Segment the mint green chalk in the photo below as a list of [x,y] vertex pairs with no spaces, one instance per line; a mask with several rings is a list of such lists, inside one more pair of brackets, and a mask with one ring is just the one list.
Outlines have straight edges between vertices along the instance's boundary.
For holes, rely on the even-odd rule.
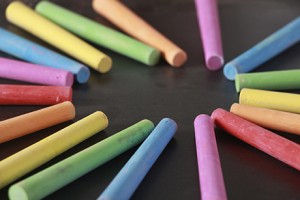
[[126,35],[107,27],[71,11],[66,9],[47,1],[42,1],[36,5],[35,10],[40,14],[61,26],[70,31],[89,41],[94,43],[105,47],[111,50],[146,64],[151,66],[157,64],[160,58],[160,52],[156,49],[138,41]]
[[246,88],[256,89],[269,90],[285,90],[300,89],[300,70],[283,70],[281,71],[259,72],[255,73],[251,73],[237,74],[235,80],[236,92],[240,92],[241,89]]
[[80,177],[108,161],[114,158],[129,149],[142,142],[150,133],[154,128],[154,124],[148,120],[143,120],[137,123],[90,147],[48,168],[13,185],[9,189],[9,198],[12,200],[36,200],[41,199]]

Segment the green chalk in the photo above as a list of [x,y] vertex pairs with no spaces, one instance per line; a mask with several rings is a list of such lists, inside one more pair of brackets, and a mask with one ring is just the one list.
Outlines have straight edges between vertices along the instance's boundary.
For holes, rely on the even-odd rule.
[[13,185],[9,189],[9,198],[12,200],[34,200],[41,199],[80,177],[99,166],[110,160],[143,141],[150,133],[154,128],[154,124],[148,120],[143,120],[137,123],[90,147],[48,168]]
[[235,79],[235,83],[236,91],[240,92],[241,89],[246,88],[256,89],[271,90],[285,90],[300,89],[300,70],[282,70],[282,71],[260,72],[255,73],[251,73],[237,74]]
[[35,10],[40,14],[61,26],[70,31],[89,41],[102,46],[119,53],[146,64],[151,66],[157,64],[160,58],[160,52],[156,49],[138,41],[126,35],[107,27],[89,19],[78,14],[47,1],[41,1],[36,5]]

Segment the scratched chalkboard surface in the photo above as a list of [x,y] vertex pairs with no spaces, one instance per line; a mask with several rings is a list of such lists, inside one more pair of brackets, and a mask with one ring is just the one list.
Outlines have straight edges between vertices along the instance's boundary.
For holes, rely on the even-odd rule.
[[[73,87],[73,102],[76,108],[76,118],[72,121],[57,125],[0,145],[0,160],[1,160],[42,139],[97,110],[105,112],[109,119],[109,127],[105,130],[60,155],[23,177],[27,177],[84,149],[145,118],[150,119],[156,124],[164,117],[170,117],[178,123],[178,130],[173,138],[149,172],[131,199],[200,199],[200,195],[195,145],[193,121],[198,114],[209,114],[218,107],[228,110],[233,102],[238,102],[238,95],[235,91],[234,82],[228,81],[223,75],[222,71],[212,72],[205,68],[194,1],[190,0],[154,0],[150,1],[124,0],[125,4],[186,51],[189,57],[187,63],[181,68],[170,67],[163,59],[156,67],[149,67],[99,46],[93,45],[98,49],[112,57],[114,63],[111,71],[106,74],[100,74],[92,69],[90,80],[85,85],[76,83]],[[300,199],[300,173],[296,170],[222,131],[216,128],[215,130],[228,199],[274,199]],[[300,0],[218,0],[225,60],[226,63],[284,25],[299,15],[300,7]],[[79,200],[96,199],[126,162],[137,148],[134,148],[119,156],[47,197],[48,200],[67,199]],[[297,44],[259,67],[254,71],[267,71],[285,69],[297,69],[300,65],[300,45]],[[86,16],[110,27],[117,28],[94,12],[91,5],[91,1],[71,0],[60,1],[52,0],[53,2]],[[51,49],[57,50],[32,35],[7,22],[5,18],[5,9],[11,0],[0,0],[0,26],[19,35],[43,45]],[[0,106],[0,121],[42,108],[44,106]],[[275,132],[299,144],[300,140],[299,136],[283,133]],[[4,79],[0,79],[0,84],[29,84],[21,82]],[[0,200],[8,199],[7,193],[8,186],[0,190]],[[34,7],[38,0],[23,0],[27,5]],[[1,57],[13,57],[0,52]],[[287,92],[299,93],[299,90]]]

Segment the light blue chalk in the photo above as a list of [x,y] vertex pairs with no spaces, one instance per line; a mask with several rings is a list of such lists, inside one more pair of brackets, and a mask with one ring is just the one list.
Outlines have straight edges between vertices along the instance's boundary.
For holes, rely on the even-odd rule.
[[279,54],[296,43],[300,41],[300,17],[298,17],[274,33],[269,36],[259,43],[225,65],[223,71],[226,78],[230,80],[235,80],[236,74],[249,72],[270,59]]
[[59,54],[44,47],[21,37],[2,28],[0,28],[0,50],[6,53],[14,56],[20,59],[33,63],[47,66],[55,68],[62,69],[72,72],[76,77],[76,78],[79,83],[83,83],[87,82],[90,76],[90,71],[88,67],[84,65],[69,58]]
[[100,196],[99,196],[97,200],[126,200],[130,198],[159,156],[174,135],[177,129],[177,124],[173,120],[168,118],[163,118],[160,122],[148,137],[129,160],[113,180]]

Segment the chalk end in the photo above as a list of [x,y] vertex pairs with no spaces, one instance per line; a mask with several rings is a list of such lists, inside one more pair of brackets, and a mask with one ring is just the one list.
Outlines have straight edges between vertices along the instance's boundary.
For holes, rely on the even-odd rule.
[[233,80],[231,81],[235,80],[235,76],[238,74],[238,70],[237,70],[236,66],[230,63],[227,63],[224,67],[223,72],[225,76],[228,80]]
[[67,73],[64,85],[67,86],[72,87],[72,86],[74,82],[74,76],[71,72],[67,72]]
[[215,56],[211,56],[207,59],[206,64],[208,69],[214,71],[218,70],[223,67],[224,63],[224,60],[222,56],[218,55],[213,55]]
[[9,197],[10,200],[29,200],[29,198],[25,190],[24,189],[24,188],[17,184],[13,185],[9,188],[9,189],[8,193]]
[[239,93],[241,89],[241,86],[240,81],[241,81],[238,74],[237,76],[236,74],[235,80],[235,84],[236,92]]
[[84,66],[82,66],[76,75],[76,79],[78,83],[82,84],[87,82],[90,76],[90,69],[89,71],[88,67]]
[[169,64],[174,67],[180,67],[185,63],[187,59],[187,55],[184,51],[180,49],[176,49],[175,51],[172,51],[167,54],[166,55],[166,59]]
[[146,64],[150,65],[148,66],[153,66],[157,64],[159,62],[161,55],[160,51],[159,51],[156,49],[152,49],[152,50],[149,54],[149,56]]
[[110,57],[106,56],[107,57],[103,57],[100,61],[98,65],[97,70],[98,71],[101,73],[105,73],[109,72],[112,66],[112,59]]

